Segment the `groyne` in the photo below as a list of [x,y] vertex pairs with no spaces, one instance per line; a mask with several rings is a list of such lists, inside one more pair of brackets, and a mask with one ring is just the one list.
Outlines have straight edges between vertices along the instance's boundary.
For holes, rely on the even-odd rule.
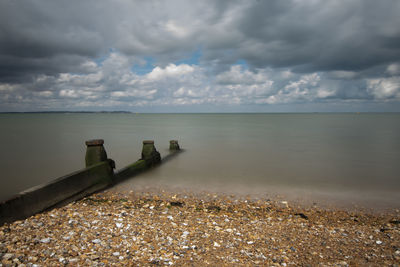
[[[82,169],[51,181],[34,187],[24,191],[5,201],[0,204],[0,225],[17,220],[24,219],[42,211],[66,204],[107,188],[121,181],[134,176],[158,165],[164,161],[155,147],[153,140],[144,140],[140,159],[115,172],[115,162],[111,159],[109,159],[103,145],[105,140],[99,139],[85,141],[87,147],[86,151],[85,160],[86,167]],[[183,150],[181,150],[176,140],[170,140],[169,154],[165,158],[165,162]]]

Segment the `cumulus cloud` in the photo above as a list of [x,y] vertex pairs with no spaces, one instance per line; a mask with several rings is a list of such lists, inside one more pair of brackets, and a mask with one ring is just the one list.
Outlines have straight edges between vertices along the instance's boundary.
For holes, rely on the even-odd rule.
[[368,90],[375,98],[382,99],[389,99],[394,98],[400,100],[400,77],[394,77],[390,78],[374,79],[369,79],[367,83],[368,85]]
[[[150,105],[156,106],[177,105],[265,105],[299,103],[328,103],[353,100],[382,102],[399,100],[400,55],[400,2],[389,0],[375,1],[371,0],[255,1],[204,1],[190,2],[182,0],[164,1],[137,1],[119,0],[115,2],[93,0],[85,1],[0,1],[0,110],[68,109],[96,107],[116,109]],[[148,66],[145,73],[136,72],[134,66]],[[190,60],[194,52],[201,54],[196,60]]]
[[174,64],[169,64],[168,66],[164,68],[156,67],[145,77],[150,81],[159,80],[167,78],[179,77],[183,77],[187,74],[193,73],[194,69],[193,67],[188,65],[184,64],[177,66]]

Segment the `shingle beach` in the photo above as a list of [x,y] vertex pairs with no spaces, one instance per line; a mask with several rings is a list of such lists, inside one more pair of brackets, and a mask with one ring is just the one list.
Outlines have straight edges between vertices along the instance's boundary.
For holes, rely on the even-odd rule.
[[22,221],[6,224],[0,227],[0,253],[2,266],[156,266],[160,265],[195,266],[244,266],[400,266],[400,213],[396,210],[389,214],[373,215],[362,212],[353,212],[341,210],[331,210],[315,207],[299,207],[289,202],[265,199],[253,199],[220,194],[182,192],[178,193],[161,191],[157,192],[141,192],[133,191],[122,193],[109,191],[96,194],[63,207],[39,214]]

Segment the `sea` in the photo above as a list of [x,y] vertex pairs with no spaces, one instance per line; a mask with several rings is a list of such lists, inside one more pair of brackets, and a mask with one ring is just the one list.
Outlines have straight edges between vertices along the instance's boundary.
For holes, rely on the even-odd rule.
[[120,189],[155,187],[234,194],[278,196],[288,200],[319,202],[331,205],[353,205],[379,209],[400,208],[400,113],[279,113],[235,114],[231,113],[217,114],[159,114],[113,113],[0,113],[0,202],[21,191],[83,168],[86,148],[85,140],[102,138],[109,158],[115,160],[117,170],[139,159],[143,140],[154,140],[157,149],[163,157],[168,154],[169,140],[177,140],[184,151],[171,160],[148,172],[128,180]]

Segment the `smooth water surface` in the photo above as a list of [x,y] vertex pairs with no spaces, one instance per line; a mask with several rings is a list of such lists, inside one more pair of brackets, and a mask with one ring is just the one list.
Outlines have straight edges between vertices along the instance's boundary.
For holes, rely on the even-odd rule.
[[400,200],[400,113],[364,114],[133,114],[74,113],[70,114],[0,114],[1,129],[0,133],[1,199],[5,199],[17,192],[84,167],[85,140],[103,137],[108,156],[116,161],[118,169],[140,158],[141,140],[154,139],[158,150],[163,154],[167,153],[169,140],[176,138],[185,150],[181,155],[140,177],[141,182],[169,186],[177,185],[195,188],[214,189],[218,191],[241,190],[260,192],[269,188],[294,189],[301,192],[327,193],[338,197],[361,196],[384,205],[399,206]]

